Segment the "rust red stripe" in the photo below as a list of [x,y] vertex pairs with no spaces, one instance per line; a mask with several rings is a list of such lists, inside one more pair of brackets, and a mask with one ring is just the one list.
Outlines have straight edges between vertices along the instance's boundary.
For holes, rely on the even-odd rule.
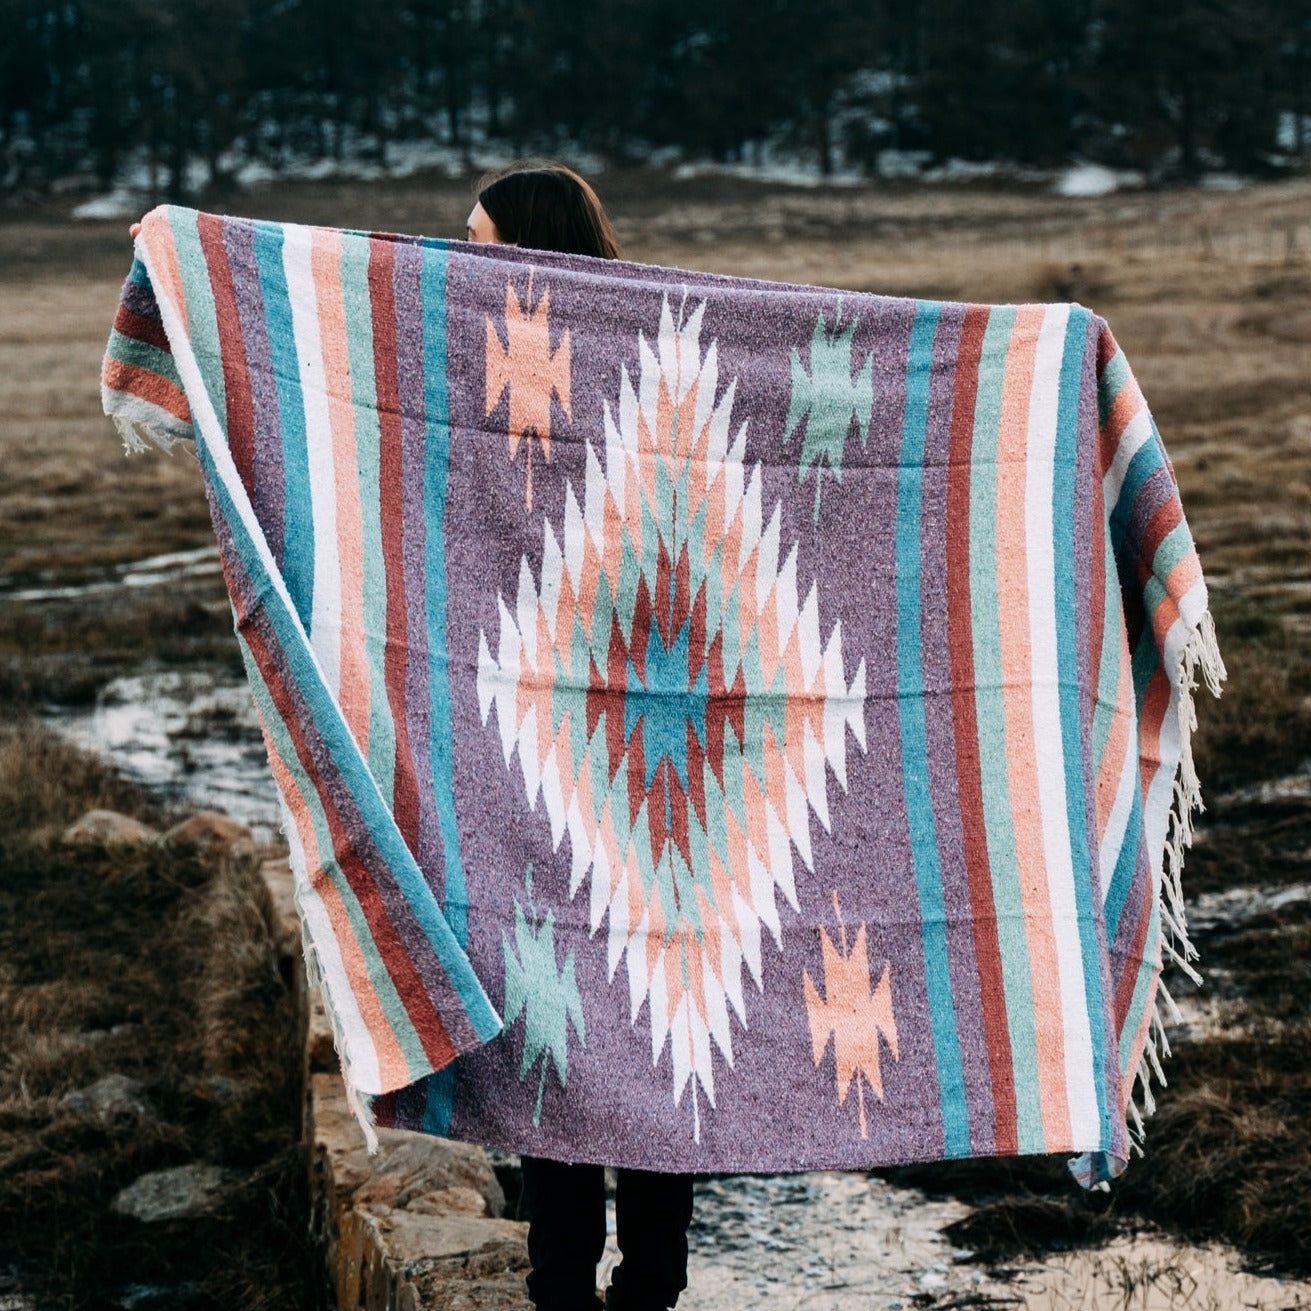
[[405,842],[418,859],[419,792],[406,712],[407,604],[404,567],[403,434],[400,408],[394,276],[396,247],[390,242],[371,242],[368,273],[371,306],[376,404],[380,428],[380,531],[386,593],[384,680],[394,728],[393,815]]
[[124,302],[120,302],[115,318],[114,327],[121,335],[156,347],[165,352],[172,353],[161,318],[144,315],[134,310]]
[[201,213],[197,221],[198,234],[207,265],[215,303],[226,398],[226,434],[229,449],[248,496],[254,493],[254,463],[253,452],[254,418],[250,376],[230,265],[224,241],[224,220],[218,216]]
[[190,410],[183,390],[170,380],[143,366],[107,358],[102,368],[102,379],[110,389],[136,396],[168,412],[184,422],[191,422]]
[[1018,1150],[1016,1097],[1005,992],[987,848],[978,741],[970,607],[970,542],[971,454],[980,357],[989,314],[986,307],[972,305],[966,312],[958,351],[947,479],[947,520],[952,527],[947,536],[947,606],[956,750],[964,842],[981,1001],[992,1085],[997,1153],[1012,1154]]

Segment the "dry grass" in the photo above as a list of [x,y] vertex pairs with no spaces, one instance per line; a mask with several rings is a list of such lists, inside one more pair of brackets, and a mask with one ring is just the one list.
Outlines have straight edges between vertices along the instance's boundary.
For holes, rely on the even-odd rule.
[[[1311,754],[1311,377],[1307,348],[1311,335],[1311,182],[1231,193],[1165,192],[1072,201],[1021,189],[883,188],[850,193],[613,173],[600,180],[630,257],[665,264],[891,293],[981,301],[1075,299],[1107,317],[1151,404],[1175,467],[1208,582],[1229,680],[1221,702],[1199,693],[1197,762],[1209,808],[1185,872],[1188,893],[1311,879],[1311,825],[1302,806],[1217,804],[1223,792],[1297,769]],[[295,1260],[276,1145],[296,1114],[279,1085],[224,1109],[184,1091],[189,1070],[261,1071],[276,1084],[284,1029],[250,897],[186,866],[69,856],[38,838],[94,796],[145,807],[104,776],[33,737],[0,749],[0,813],[21,815],[21,839],[1,838],[5,933],[28,944],[6,954],[6,1023],[21,1040],[2,1087],[14,1098],[0,1107],[0,1225],[14,1225],[33,1260],[55,1254],[71,1290],[100,1262],[148,1265],[156,1256],[104,1227],[103,1200],[137,1168],[261,1142],[245,1195],[269,1241],[242,1250],[251,1272]],[[1308,925],[1291,914],[1200,937],[1203,959],[1245,1022],[1230,1032],[1178,1047],[1146,1150],[1110,1197],[1074,1195],[1063,1162],[1031,1159],[916,1168],[897,1175],[980,1202],[960,1240],[1003,1259],[1022,1249],[1093,1241],[1142,1216],[1196,1236],[1223,1236],[1285,1269],[1311,1269],[1301,1235],[1311,1202],[1311,1111],[1306,1094]],[[124,458],[97,401],[98,364],[130,248],[123,223],[73,225],[56,212],[0,221],[0,569],[31,584],[85,580],[116,563],[213,542],[197,467],[186,455]],[[215,578],[103,605],[8,604],[0,614],[0,708],[91,697],[106,679],[144,662],[236,661],[221,583]],[[451,235],[463,232],[467,187],[418,178],[392,185],[327,183],[210,199],[208,207],[272,218]],[[137,1069],[168,1109],[158,1126],[112,1144],[60,1121],[51,1108],[57,1091],[112,1067]],[[68,1033],[133,1015],[148,1023],[135,1041],[63,1058]],[[227,964],[217,973],[192,952],[199,912]],[[230,1301],[256,1306],[251,1279]],[[54,1200],[76,1224],[55,1230]],[[16,929],[12,905],[37,908]],[[34,1218],[20,1219],[22,1198],[36,1198]]]
[[[93,1307],[129,1283],[170,1288],[191,1287],[185,1304],[257,1310],[313,1305],[313,1253],[308,1249],[303,1168],[298,1146],[300,1056],[290,992],[273,952],[267,892],[251,860],[214,863],[153,847],[129,852],[63,847],[56,838],[63,825],[92,806],[113,806],[155,823],[167,818],[147,796],[29,722],[0,735],[0,953],[0,1230],[22,1288],[42,1305]],[[204,1217],[143,1225],[106,1210],[113,1194],[143,1172],[198,1160],[231,1168],[233,1180]],[[85,1118],[60,1099],[112,1072],[139,1080],[154,1112],[103,1123]]]

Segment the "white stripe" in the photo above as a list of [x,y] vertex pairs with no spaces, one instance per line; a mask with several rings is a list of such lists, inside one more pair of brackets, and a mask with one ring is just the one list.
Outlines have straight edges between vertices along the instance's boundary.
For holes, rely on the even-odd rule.
[[1072,1131],[1078,1142],[1098,1132],[1100,1120],[1093,1068],[1093,1057],[1067,808],[1065,762],[1062,735],[1054,573],[1055,549],[1068,550],[1068,542],[1053,543],[1053,482],[1062,357],[1069,307],[1055,304],[1046,310],[1037,343],[1029,410],[1025,471],[1025,511],[1034,745],[1044,853],[1060,987],[1066,1085]]
[[341,586],[333,446],[323,353],[311,257],[312,231],[303,225],[284,224],[283,263],[292,313],[294,346],[300,370],[314,539],[313,603],[308,636],[324,673],[324,680],[335,701],[340,691]]
[[1124,428],[1111,464],[1103,478],[1103,491],[1107,520],[1115,509],[1129,464],[1144,442],[1151,439],[1151,422],[1147,407],[1143,405]]

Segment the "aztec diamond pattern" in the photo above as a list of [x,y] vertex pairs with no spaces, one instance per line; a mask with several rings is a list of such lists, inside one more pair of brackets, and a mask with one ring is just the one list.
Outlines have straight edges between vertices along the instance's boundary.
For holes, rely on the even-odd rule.
[[781,510],[764,519],[760,466],[744,466],[746,423],[730,431],[735,379],[720,392],[716,344],[701,353],[702,302],[677,326],[665,299],[655,348],[640,332],[637,387],[622,368],[617,418],[606,403],[604,467],[589,442],[582,506],[569,486],[561,540],[547,522],[540,581],[523,559],[513,609],[502,597],[496,657],[480,635],[479,700],[484,724],[494,707],[507,766],[517,749],[529,806],[543,797],[555,847],[569,834],[572,896],[590,876],[590,925],[594,934],[608,915],[609,977],[626,960],[632,1022],[648,1004],[654,1065],[670,1041],[675,1104],[693,1078],[693,1134],[700,1135],[699,1087],[714,1107],[714,1048],[732,1066],[729,1007],[746,1026],[743,969],[761,986],[761,924],[781,946],[777,891],[796,909],[792,850],[811,868],[810,812],[828,829],[827,768],[846,787],[846,730],[865,748],[863,659],[849,683],[844,671],[840,622],[823,641],[815,585],[800,599],[795,545],[780,562]]

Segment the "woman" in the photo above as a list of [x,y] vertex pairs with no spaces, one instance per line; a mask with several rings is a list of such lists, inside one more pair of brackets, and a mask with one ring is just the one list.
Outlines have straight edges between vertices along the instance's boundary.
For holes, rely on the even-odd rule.
[[[530,1300],[543,1311],[593,1311],[600,1306],[596,1293],[596,1270],[606,1244],[604,1167],[591,1164],[569,1164],[523,1155],[524,1200],[529,1220],[528,1249],[532,1269],[527,1279]],[[555,162],[520,162],[482,182],[467,221],[467,239],[615,259],[620,254],[611,223],[592,187],[574,170]],[[692,1213],[692,1175],[619,1168],[616,1195],[617,1241],[622,1256],[604,1296],[606,1311],[660,1311],[674,1306],[687,1281],[687,1229]]]
[[618,258],[620,251],[609,219],[593,188],[577,173],[561,163],[524,161],[484,179],[466,224],[469,241],[491,242],[607,258]]

